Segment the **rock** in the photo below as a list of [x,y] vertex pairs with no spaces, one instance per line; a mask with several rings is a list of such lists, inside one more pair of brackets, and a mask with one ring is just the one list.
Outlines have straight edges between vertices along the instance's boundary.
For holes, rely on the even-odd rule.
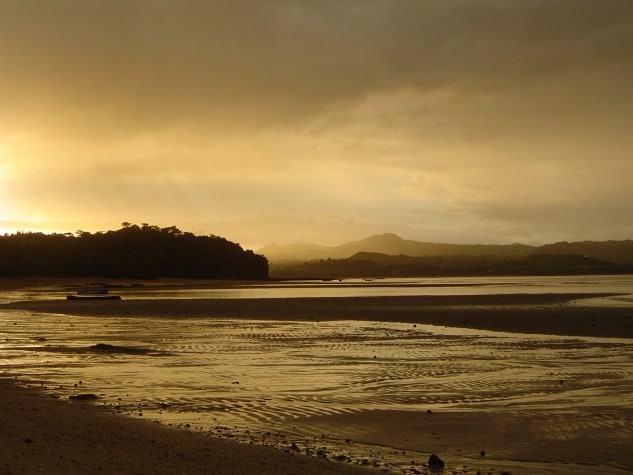
[[94,345],[89,348],[97,350],[102,351],[114,351],[118,348],[117,347],[113,345],[104,343],[98,343]]
[[150,349],[130,346],[121,346],[104,343],[98,343],[87,348],[90,350],[111,354],[120,354],[141,355],[155,353],[157,352],[152,352]]
[[445,466],[445,462],[436,455],[435,454],[431,454],[429,458],[428,463],[429,468],[433,468],[437,469],[438,468],[443,469]]
[[78,400],[82,401],[95,400],[99,397],[94,394],[90,393],[83,393],[81,394],[68,396],[70,400]]

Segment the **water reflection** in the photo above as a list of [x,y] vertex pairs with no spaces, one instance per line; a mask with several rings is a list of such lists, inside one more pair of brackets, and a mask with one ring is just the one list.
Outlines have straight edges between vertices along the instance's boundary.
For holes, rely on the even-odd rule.
[[[110,292],[119,294],[126,299],[138,299],[267,298],[330,297],[382,296],[429,295],[480,295],[526,293],[617,293],[629,295],[599,300],[600,305],[633,305],[633,275],[621,276],[560,276],[496,277],[428,278],[391,278],[368,281],[361,279],[347,279],[332,282],[316,281],[305,281],[271,282],[263,284],[237,284],[229,286],[192,288],[175,284],[166,286],[151,282],[141,288],[127,284],[119,284]],[[0,292],[0,303],[23,300],[63,299],[69,293],[74,293],[76,288],[42,287]]]
[[[0,371],[5,374],[20,374],[34,381],[40,381],[64,396],[87,391],[99,394],[105,402],[120,404],[119,399],[156,411],[168,404],[172,418],[175,411],[194,415],[198,422],[265,426],[273,422],[282,422],[300,416],[375,409],[419,410],[423,407],[443,407],[459,405],[500,407],[511,403],[550,408],[557,404],[615,404],[633,406],[633,341],[605,339],[549,337],[460,330],[421,325],[372,322],[323,322],[317,323],[219,319],[170,319],[74,317],[8,312],[1,314]],[[148,354],[122,354],[90,350],[97,342],[153,350]],[[574,382],[565,386],[558,384],[560,380]]]
[[[442,409],[509,411],[518,409],[542,416],[557,410],[591,408],[595,416],[583,416],[583,423],[601,435],[606,430],[624,440],[631,440],[633,429],[623,427],[616,418],[605,420],[600,408],[613,413],[633,410],[633,340],[509,334],[476,330],[396,323],[345,321],[301,322],[223,319],[109,318],[41,314],[22,311],[0,311],[0,376],[19,375],[66,398],[79,393],[96,393],[101,403],[126,414],[159,419],[165,423],[211,431],[248,442],[267,443],[273,430],[287,434],[278,440],[318,436],[310,426],[297,423],[305,417],[376,410],[435,411]],[[129,290],[128,298],[200,298],[365,295],[462,293],[571,292],[631,291],[632,277],[523,278],[513,282],[500,279],[413,280],[372,283],[351,282],[345,285],[312,283],[289,287],[287,283],[226,289]],[[43,289],[4,296],[4,300],[49,298],[60,289]],[[91,347],[98,343],[151,350],[147,353],[97,351]],[[408,469],[401,455],[382,454],[381,466]],[[365,458],[377,448],[354,445],[354,457]]]

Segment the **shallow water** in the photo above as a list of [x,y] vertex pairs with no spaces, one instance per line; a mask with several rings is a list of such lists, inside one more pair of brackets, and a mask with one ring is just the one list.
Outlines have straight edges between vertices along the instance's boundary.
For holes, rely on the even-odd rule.
[[[82,393],[98,394],[98,402],[111,410],[217,436],[327,456],[355,463],[364,463],[401,474],[422,469],[428,453],[386,445],[382,442],[348,444],[337,434],[324,432],[311,422],[316,416],[365,413],[372,410],[399,410],[414,414],[443,411],[487,411],[519,415],[544,426],[543,441],[562,447],[561,459],[521,461],[523,453],[502,453],[497,461],[486,461],[490,470],[503,469],[515,473],[632,473],[628,444],[633,438],[633,340],[513,334],[412,324],[347,321],[298,322],[232,319],[100,318],[0,310],[0,376],[20,375],[20,379],[41,386],[63,398]],[[518,293],[614,292],[624,294],[595,300],[594,305],[632,305],[633,276],[430,279],[382,279],[374,281],[313,282],[207,289],[118,289],[125,298],[226,298],[409,295],[458,295]],[[0,293],[0,302],[63,297],[69,290],[49,287]],[[454,455],[452,468],[460,473],[475,473],[472,458]],[[596,440],[587,454],[572,447],[578,433]],[[118,346],[123,352],[105,352],[89,348],[99,342]],[[565,460],[564,450],[574,454],[576,462]]]
[[[220,319],[107,318],[38,314],[21,311],[0,311],[0,376],[17,374],[64,397],[80,393],[96,393],[100,403],[127,414],[151,418],[170,424],[242,440],[288,447],[291,441],[299,442],[300,451],[319,446],[333,457],[342,450],[343,441],[325,436],[308,444],[306,437],[316,437],[308,425],[297,425],[298,418],[379,409],[415,411],[458,409],[462,410],[529,411],[536,415],[564,409],[601,408],[612,412],[633,410],[633,340],[624,340],[511,334],[410,324],[342,321],[324,322],[296,322]],[[421,461],[429,455],[408,451],[406,457],[383,447],[355,445],[349,457],[353,463],[365,460],[393,471],[409,471],[412,457]],[[623,433],[614,440],[631,440],[633,429],[597,419],[584,422],[613,437],[614,426]],[[98,342],[150,352],[108,353],[88,348]],[[612,471],[621,466],[620,462],[606,466]]]
[[[232,287],[202,288],[188,288],[175,285],[171,288],[156,288],[150,283],[141,288],[122,285],[112,289],[110,293],[116,293],[127,299],[141,299],[264,298],[331,297],[354,297],[424,295],[468,295],[558,293],[617,293],[622,295],[596,300],[597,305],[622,305],[633,306],[633,275],[617,275],[613,276],[532,276],[436,278],[397,278],[375,279],[368,281],[361,279],[346,279],[339,281],[290,281],[272,282],[261,285],[236,285]],[[76,288],[61,289],[57,287],[43,287],[0,292],[0,303],[5,303],[22,300],[35,300],[64,298],[68,293],[74,293]]]

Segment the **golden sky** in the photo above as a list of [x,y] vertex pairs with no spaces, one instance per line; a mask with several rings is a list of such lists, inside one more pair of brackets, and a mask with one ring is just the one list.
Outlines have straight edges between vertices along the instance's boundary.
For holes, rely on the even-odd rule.
[[633,238],[633,3],[629,0],[447,0],[200,1],[196,0],[0,0],[0,233],[21,230],[63,231],[117,229],[123,221],[178,227],[198,233],[217,234],[252,248],[272,243],[313,242],[332,245],[386,231],[420,241],[495,243],[622,239]]

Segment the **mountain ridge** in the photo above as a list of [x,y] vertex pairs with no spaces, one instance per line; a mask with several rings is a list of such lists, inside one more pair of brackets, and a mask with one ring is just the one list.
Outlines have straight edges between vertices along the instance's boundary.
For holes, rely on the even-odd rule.
[[404,239],[393,233],[375,234],[356,241],[333,246],[305,243],[282,245],[273,244],[260,249],[256,252],[263,255],[272,262],[292,261],[297,262],[308,261],[318,259],[340,259],[347,258],[359,252],[371,252],[392,255],[406,255],[417,257],[432,255],[455,255],[462,254],[483,255],[488,254],[520,257],[528,255],[534,247],[516,243],[507,245],[485,244],[461,244],[439,243],[410,240]]
[[362,252],[385,254],[391,256],[405,255],[412,257],[441,256],[492,256],[514,258],[524,258],[532,254],[575,254],[617,263],[633,263],[633,240],[585,241],[570,242],[564,241],[537,246],[533,246],[519,243],[505,244],[458,244],[417,241],[404,239],[393,233],[384,233],[334,246],[305,243],[284,245],[270,245],[260,249],[256,252],[263,255],[272,263],[304,262],[321,259],[345,259]]

